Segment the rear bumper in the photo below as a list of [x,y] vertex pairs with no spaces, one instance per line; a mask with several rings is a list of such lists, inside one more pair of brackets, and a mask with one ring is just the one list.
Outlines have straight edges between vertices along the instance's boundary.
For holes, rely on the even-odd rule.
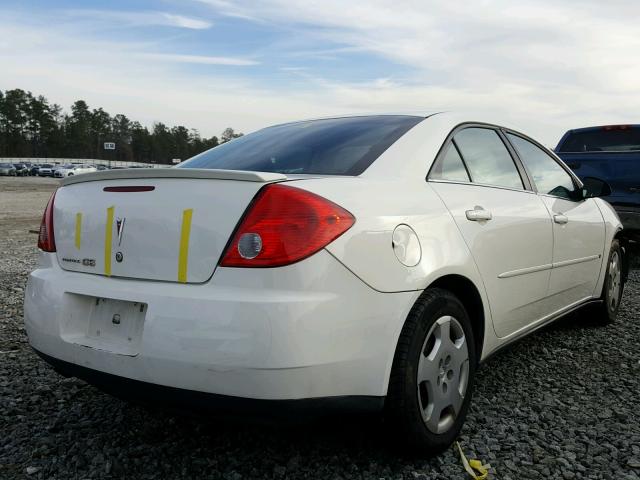
[[[79,367],[82,377],[91,381],[95,376],[85,375],[90,371],[138,382],[188,391],[251,399],[278,400],[352,396],[363,397],[384,397],[399,331],[419,292],[380,293],[367,286],[324,250],[292,266],[272,269],[250,269],[218,268],[210,281],[204,284],[188,284],[120,279],[67,271],[60,268],[54,254],[41,253],[40,267],[29,276],[25,297],[25,323],[31,346],[50,359]],[[86,311],[78,308],[78,296],[146,303],[147,307],[142,334],[135,354],[116,353],[112,350],[87,347],[77,340]],[[70,325],[74,326],[74,335],[69,334]],[[120,388],[128,388],[125,380]]]
[[339,414],[373,414],[381,411],[384,406],[384,397],[364,396],[342,396],[324,397],[290,400],[266,400],[229,396],[176,388],[139,381],[98,371],[60,360],[35,350],[37,354],[62,375],[81,379],[116,397],[142,404],[161,407],[180,413],[189,412],[211,414],[217,416],[237,415],[266,419],[273,417],[292,419],[300,419],[312,416],[321,416]]

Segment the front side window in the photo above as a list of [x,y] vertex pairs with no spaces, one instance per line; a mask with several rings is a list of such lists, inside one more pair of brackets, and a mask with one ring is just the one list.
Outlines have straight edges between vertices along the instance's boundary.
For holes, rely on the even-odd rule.
[[507,133],[508,138],[515,148],[521,160],[531,175],[539,193],[547,194],[569,199],[575,198],[576,190],[572,177],[549,155],[536,145],[529,141],[523,138],[513,134]]
[[491,129],[473,127],[464,129],[454,135],[454,140],[470,173],[472,182],[516,189],[524,189],[522,179],[510,154],[497,132]]
[[438,158],[429,175],[429,179],[436,180],[443,180],[454,181],[469,182],[470,180],[462,159],[459,154],[455,145],[451,142],[450,142],[445,153]]

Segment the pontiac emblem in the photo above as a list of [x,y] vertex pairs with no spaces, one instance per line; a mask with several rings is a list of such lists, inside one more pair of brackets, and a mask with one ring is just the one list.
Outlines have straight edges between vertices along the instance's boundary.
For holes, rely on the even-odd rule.
[[124,229],[126,218],[122,217],[124,218],[117,218],[116,221],[116,226],[118,241],[118,246],[122,245],[121,244],[123,231]]

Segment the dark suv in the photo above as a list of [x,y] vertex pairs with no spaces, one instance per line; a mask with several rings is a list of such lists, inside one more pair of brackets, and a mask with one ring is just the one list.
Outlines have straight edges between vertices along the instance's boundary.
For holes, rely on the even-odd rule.
[[606,199],[616,210],[625,229],[625,235],[632,239],[640,240],[640,125],[613,125],[609,126],[588,127],[570,130],[562,137],[555,150],[558,156],[584,181],[591,177],[603,179],[609,183],[612,193]]

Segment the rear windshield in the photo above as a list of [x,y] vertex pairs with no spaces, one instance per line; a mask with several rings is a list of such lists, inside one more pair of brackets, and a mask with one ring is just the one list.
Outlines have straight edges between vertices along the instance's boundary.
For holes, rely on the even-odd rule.
[[353,175],[359,175],[399,138],[424,118],[416,116],[399,116],[382,115],[376,116],[350,117],[307,121],[269,127],[236,139],[202,153],[181,164],[176,168],[191,168],[222,169],[269,172],[289,174]]
[[560,146],[558,151],[563,152],[582,152],[605,151],[636,151],[640,150],[640,127],[622,126],[617,127],[605,127],[595,130],[590,130],[570,132]]

